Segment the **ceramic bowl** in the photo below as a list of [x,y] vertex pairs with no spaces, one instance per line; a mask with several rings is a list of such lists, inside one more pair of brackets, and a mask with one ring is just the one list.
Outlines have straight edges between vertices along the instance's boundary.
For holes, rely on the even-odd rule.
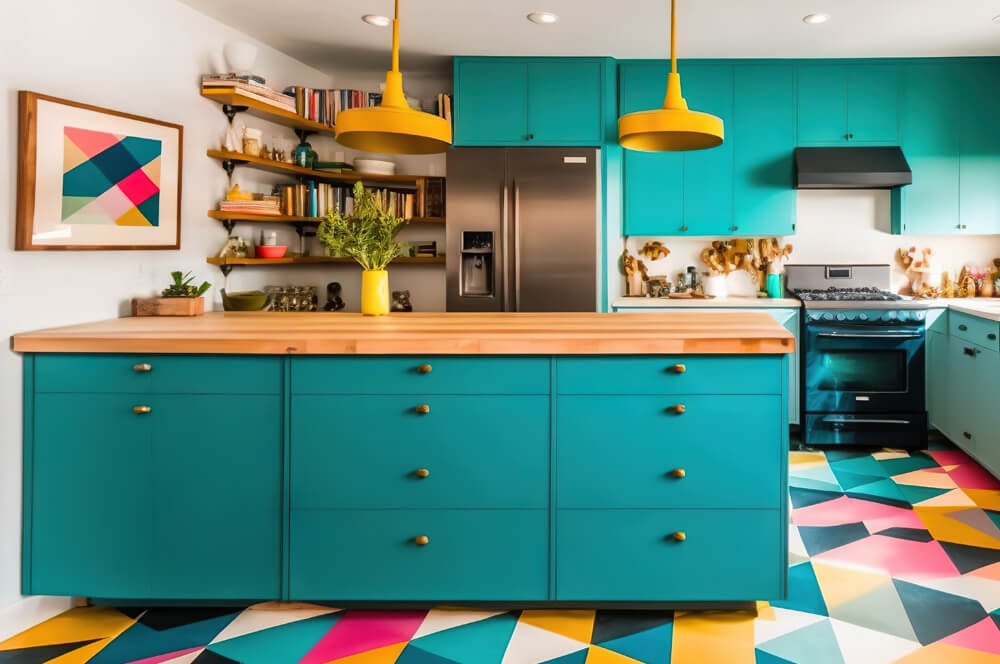
[[223,288],[220,292],[223,302],[224,310],[229,311],[257,311],[263,308],[266,304],[268,295],[260,291],[251,291],[228,293]]
[[369,159],[354,159],[354,167],[357,172],[369,174],[388,175],[395,175],[396,166],[394,162]]
[[270,246],[258,245],[255,248],[255,258],[275,259],[284,257],[287,250],[287,246],[281,245]]

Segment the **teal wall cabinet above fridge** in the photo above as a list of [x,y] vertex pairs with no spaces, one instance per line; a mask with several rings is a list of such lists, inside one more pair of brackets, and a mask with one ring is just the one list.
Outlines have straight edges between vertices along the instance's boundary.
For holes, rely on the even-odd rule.
[[600,58],[499,58],[455,57],[454,62],[455,119],[454,144],[460,146],[601,146],[603,139],[603,95],[615,93],[605,89],[605,67],[613,67],[613,61]]

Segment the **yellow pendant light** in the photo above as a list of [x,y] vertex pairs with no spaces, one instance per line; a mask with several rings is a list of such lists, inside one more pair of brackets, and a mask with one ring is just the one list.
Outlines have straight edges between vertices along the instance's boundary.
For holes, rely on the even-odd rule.
[[671,28],[670,41],[671,71],[668,76],[666,96],[663,107],[655,110],[630,113],[619,118],[619,143],[626,149],[642,151],[682,151],[712,148],[722,144],[724,136],[724,126],[721,118],[705,113],[689,110],[681,92],[681,85],[676,63],[676,0],[671,0]]
[[411,109],[406,101],[402,85],[402,76],[399,70],[399,0],[395,1],[395,17],[392,24],[392,70],[387,72],[385,88],[380,106],[345,110],[338,113],[335,122],[335,139],[341,144],[347,147],[365,151],[396,154],[432,154],[446,151],[452,142],[452,131],[450,123],[445,118]]

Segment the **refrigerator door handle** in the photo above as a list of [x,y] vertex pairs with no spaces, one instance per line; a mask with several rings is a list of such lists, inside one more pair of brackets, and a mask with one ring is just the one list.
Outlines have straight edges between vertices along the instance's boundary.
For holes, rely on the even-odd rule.
[[520,244],[520,220],[519,216],[520,208],[519,189],[516,180],[512,180],[514,196],[513,226],[514,238],[514,294],[513,311],[520,311],[520,255],[521,251]]
[[[501,190],[502,202],[501,208],[502,220],[502,227],[501,238],[494,240],[495,263],[502,271],[503,276],[502,280],[503,298],[503,311],[510,311],[511,307],[509,273],[507,256],[506,253],[508,249],[507,241],[509,229],[509,212],[508,208],[509,196],[508,187],[505,180]],[[498,244],[502,248],[500,252],[495,251]]]

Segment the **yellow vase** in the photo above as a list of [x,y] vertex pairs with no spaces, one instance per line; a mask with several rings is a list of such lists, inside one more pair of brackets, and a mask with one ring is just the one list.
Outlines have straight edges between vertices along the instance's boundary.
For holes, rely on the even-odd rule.
[[363,270],[362,277],[361,310],[363,314],[376,316],[388,314],[389,310],[389,295],[388,272],[384,270]]

